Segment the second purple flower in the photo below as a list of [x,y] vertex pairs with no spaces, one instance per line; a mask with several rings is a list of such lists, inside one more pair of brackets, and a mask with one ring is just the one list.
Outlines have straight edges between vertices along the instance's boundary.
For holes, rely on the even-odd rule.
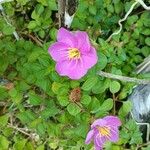
[[106,141],[117,142],[119,138],[119,126],[121,126],[121,122],[119,118],[114,116],[108,116],[104,117],[105,118],[95,120],[93,124],[91,126],[91,130],[88,132],[85,143],[88,144],[93,140],[94,141],[95,149],[96,150],[101,150],[103,149],[103,145],[104,145]]

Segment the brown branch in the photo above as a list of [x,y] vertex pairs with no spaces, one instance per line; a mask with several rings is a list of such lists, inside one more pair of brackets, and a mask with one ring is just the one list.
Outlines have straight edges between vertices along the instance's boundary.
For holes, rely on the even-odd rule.
[[20,34],[24,35],[22,36],[27,36],[28,38],[32,40],[38,45],[41,47],[44,45],[42,44],[41,41],[38,40],[37,37],[36,37],[31,34],[26,33],[24,32],[20,32]]
[[29,136],[27,137],[35,141],[37,141],[39,140],[39,135],[35,133],[29,133],[26,131],[32,132],[28,129],[24,128],[20,128],[16,126],[15,126],[12,124],[8,123],[7,127],[11,128],[27,136]]
[[59,28],[62,27],[64,27],[64,18],[65,12],[66,0],[58,0],[58,10],[59,24]]
[[103,77],[114,79],[126,82],[130,82],[140,84],[150,84],[150,80],[145,79],[141,79],[133,78],[125,76],[117,75],[105,72],[101,71],[99,71],[98,74],[99,75]]
[[25,135],[29,137],[31,137],[31,135],[20,128],[17,127],[12,125],[9,123],[8,123],[7,127],[8,125],[8,127],[16,130]]
[[141,149],[142,147],[149,146],[150,144],[150,142],[148,142],[137,146],[136,149],[137,150]]
[[26,35],[30,38],[36,43],[40,46],[42,47],[43,45],[37,38],[30,34]]

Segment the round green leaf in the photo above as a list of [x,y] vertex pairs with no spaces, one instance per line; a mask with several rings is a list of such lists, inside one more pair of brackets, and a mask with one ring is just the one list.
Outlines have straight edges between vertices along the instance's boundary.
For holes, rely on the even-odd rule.
[[66,96],[59,95],[58,97],[57,95],[57,100],[58,100],[60,105],[63,106],[67,106],[69,103],[68,97]]
[[115,81],[112,81],[110,84],[110,88],[109,86],[111,93],[117,93],[120,89],[121,86],[119,82]]
[[68,112],[72,115],[74,116],[78,114],[78,112],[79,114],[81,110],[79,106],[73,103],[72,103],[68,105],[67,108]]
[[145,39],[145,43],[149,46],[150,46],[150,37],[148,37]]
[[102,105],[101,104],[100,110],[107,111],[111,110],[113,106],[113,99],[109,98],[110,99],[105,100]]
[[81,103],[87,106],[87,104],[88,106],[91,101],[91,97],[88,95],[83,95],[81,99]]
[[86,91],[87,91],[91,90],[93,86],[97,83],[98,78],[96,77],[91,77],[87,79],[82,86],[82,89]]
[[0,150],[7,150],[9,145],[9,141],[6,139],[7,138],[1,135],[0,136]]
[[28,25],[29,30],[30,29],[33,29],[37,26],[36,21],[30,21]]
[[100,52],[99,57],[97,65],[98,69],[101,70],[105,68],[107,64],[107,58],[102,52],[101,54]]
[[131,101],[125,101],[127,102],[123,102],[123,104],[119,111],[119,115],[122,117],[126,116],[131,110],[132,109],[132,105]]

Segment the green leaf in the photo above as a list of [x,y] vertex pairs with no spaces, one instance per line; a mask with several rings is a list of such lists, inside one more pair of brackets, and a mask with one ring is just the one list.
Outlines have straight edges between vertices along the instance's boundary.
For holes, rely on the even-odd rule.
[[31,53],[28,58],[29,63],[30,62],[34,62],[37,58],[38,60],[39,56],[43,54],[42,50],[39,48],[38,48],[32,52]]
[[69,102],[68,96],[66,96],[59,95],[57,96],[57,100],[58,100],[60,105],[62,106],[66,106],[70,103]]
[[92,113],[98,112],[97,111],[100,107],[100,103],[98,99],[95,97],[93,97],[89,106],[88,106],[90,109]]
[[34,145],[32,142],[27,142],[25,146],[24,150],[35,150]]
[[48,4],[47,0],[36,0],[44,6],[48,6]]
[[143,13],[142,12],[141,19],[143,22],[144,26],[148,27],[149,29],[150,23],[149,16],[149,12],[147,11]]
[[102,104],[100,108],[101,111],[108,111],[112,109],[113,107],[113,99],[109,98],[110,99],[105,100]]
[[19,89],[19,91],[25,91],[30,89],[30,86],[23,80],[19,82],[18,81],[17,89]]
[[91,97],[89,95],[85,95],[85,93],[81,98],[81,103],[85,105],[85,106],[89,105],[91,101]]
[[138,19],[138,16],[137,15],[133,15],[129,17],[128,16],[127,22],[130,26],[131,25],[135,23]]
[[146,36],[150,35],[150,29],[149,28],[145,28],[143,29],[141,34],[148,35]]
[[36,150],[45,150],[44,146],[45,147],[44,145],[41,145],[37,147]]
[[57,31],[56,28],[52,28],[49,33],[52,40],[56,40]]
[[36,14],[40,16],[44,11],[44,9],[43,5],[39,4],[37,4],[35,8],[35,10]]
[[32,111],[28,110],[17,114],[17,118],[19,118],[23,124],[29,123],[37,118],[36,117],[36,116]]
[[14,88],[9,91],[9,95],[12,97],[16,97],[17,95],[17,90]]
[[6,137],[5,137],[1,135],[0,136],[0,150],[8,150],[9,148],[8,149],[9,143],[9,142]]
[[141,52],[142,50],[142,54],[146,57],[150,54],[149,47],[148,46],[144,46],[143,48],[142,46]]
[[115,11],[117,14],[121,13],[121,12],[123,9],[122,10],[123,6],[123,5],[121,1],[119,3],[115,3],[115,6],[114,4]]
[[20,140],[18,139],[13,146],[14,150],[24,150],[25,145],[27,141],[27,139],[22,139]]
[[42,98],[34,93],[30,93],[29,95],[29,99],[28,100],[30,104],[36,106],[41,104],[42,102]]
[[49,6],[51,10],[57,10],[57,5],[55,0],[52,0],[48,1],[48,6]]
[[7,113],[6,115],[0,116],[0,128],[2,128],[6,126],[8,122],[9,117]]
[[52,91],[56,94],[60,93],[59,92],[59,90],[63,85],[62,84],[57,82],[53,82],[52,87]]
[[44,78],[43,80],[37,80],[35,84],[40,88],[43,90],[44,90],[44,92],[48,93],[52,91],[48,89],[50,89],[50,84],[49,80]]
[[42,38],[46,37],[45,36],[45,31],[44,30],[40,30],[38,33],[38,35]]
[[36,28],[37,24],[36,21],[30,21],[28,25],[29,30],[30,29],[32,29]]
[[92,88],[92,92],[96,94],[103,93],[104,93],[107,88],[109,88],[109,85],[111,81],[108,79],[104,79],[106,80],[98,80],[94,87]]
[[51,80],[57,82],[61,81],[60,80],[60,76],[54,71],[53,70],[50,74]]
[[6,70],[9,64],[9,61],[8,61],[6,56],[5,55],[1,56],[0,54],[0,75]]
[[0,101],[6,99],[8,97],[8,93],[6,89],[2,86],[0,84]]
[[23,97],[23,94],[20,92],[19,92],[14,88],[12,89],[8,92],[11,97],[12,101],[16,104],[19,104],[21,101]]
[[125,101],[127,102],[123,102],[123,106],[121,107],[119,111],[119,115],[122,117],[124,117],[130,112],[132,108],[132,104],[131,101]]
[[92,5],[89,7],[89,11],[92,15],[96,15],[97,10],[96,7],[97,6]]
[[113,5],[108,5],[107,8],[108,12],[113,13],[114,13],[114,9]]
[[[92,111],[92,113],[98,113],[99,115],[101,112],[102,114],[110,110],[113,108],[113,99],[110,98],[104,101],[101,106],[97,109],[94,110],[94,111]],[[100,113],[99,113],[100,112]]]
[[108,61],[107,62],[107,58],[103,53],[99,53],[101,54],[98,54],[99,58],[98,61],[97,66],[99,70],[103,70],[106,66]]
[[110,88],[109,86],[111,93],[117,93],[120,89],[121,86],[119,82],[115,81],[112,81],[110,84]]
[[80,137],[85,138],[86,134],[87,134],[88,126],[89,125],[83,123],[81,124],[74,129],[75,133],[76,134]]
[[72,89],[80,86],[80,82],[78,81],[71,80],[70,83],[70,85]]
[[42,136],[43,135],[45,135],[46,129],[45,124],[44,123],[40,123],[37,127],[36,129],[37,129],[38,134]]
[[95,77],[91,77],[86,80],[82,86],[82,89],[86,91],[87,91],[91,90],[93,86],[97,83],[98,79],[98,77],[96,75]]
[[25,5],[28,1],[29,0],[18,0],[16,1],[22,5]]
[[4,30],[2,30],[5,35],[9,35],[13,34],[14,30],[15,32],[15,27],[8,25],[7,25],[2,29]]
[[80,113],[81,109],[80,108],[77,104],[72,103],[67,106],[67,110],[71,115],[75,116]]
[[49,145],[51,149],[57,149],[58,145],[58,141],[56,140],[54,141],[49,142]]
[[58,109],[55,107],[50,107],[52,108],[47,108],[42,111],[41,113],[41,117],[45,119],[46,119],[50,117],[52,117],[59,113],[59,109]]
[[145,43],[149,46],[150,46],[150,37],[148,37],[145,39]]

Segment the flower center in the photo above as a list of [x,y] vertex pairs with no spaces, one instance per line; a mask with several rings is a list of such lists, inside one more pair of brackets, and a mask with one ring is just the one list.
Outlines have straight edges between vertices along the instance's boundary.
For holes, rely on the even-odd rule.
[[110,128],[108,127],[100,127],[98,126],[97,128],[99,132],[100,135],[103,136],[110,137]]
[[69,51],[69,59],[79,59],[80,57],[80,51],[76,48],[70,48]]

